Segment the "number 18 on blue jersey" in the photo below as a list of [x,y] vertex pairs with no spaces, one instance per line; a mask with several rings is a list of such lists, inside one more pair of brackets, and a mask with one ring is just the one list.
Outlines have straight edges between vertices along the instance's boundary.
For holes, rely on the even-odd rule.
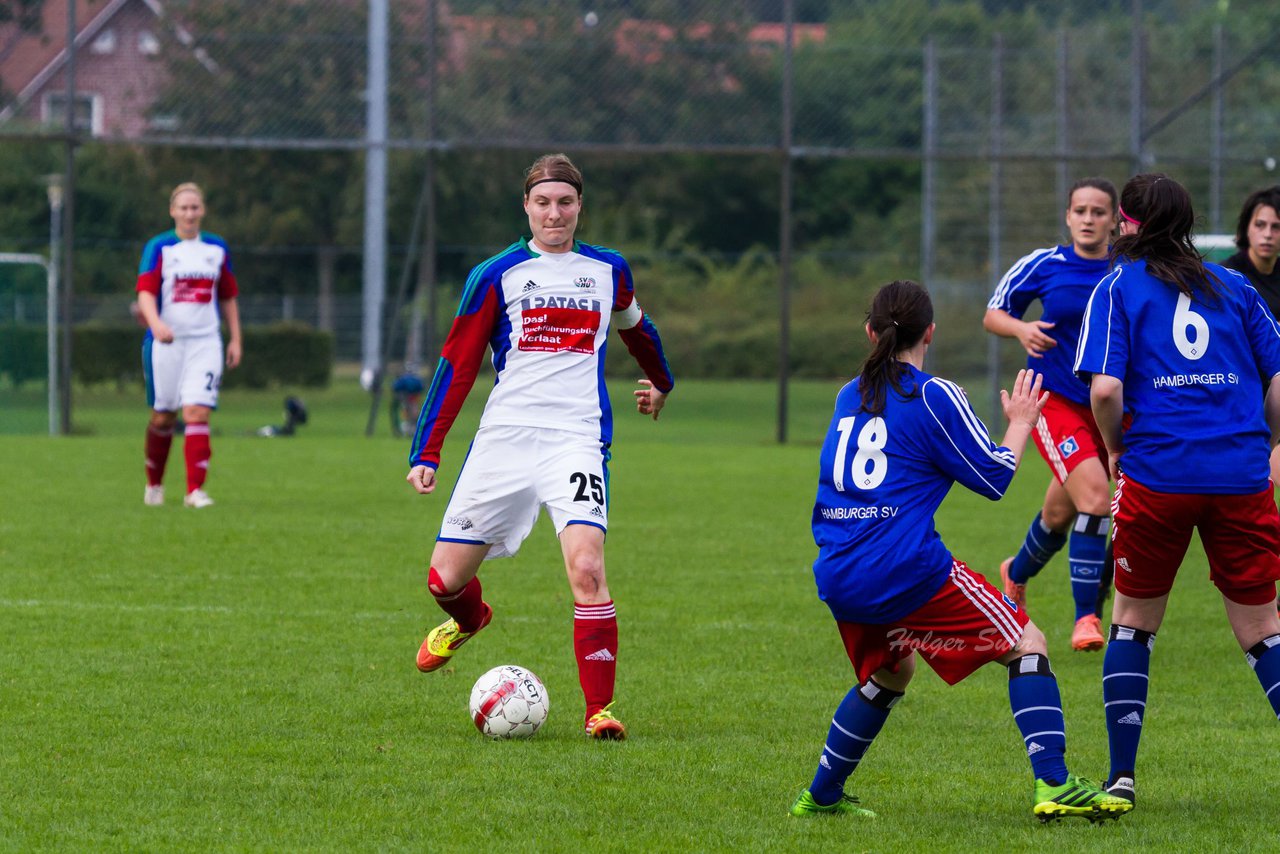
[[995,501],[1003,496],[1017,467],[1013,452],[996,445],[959,386],[906,365],[906,398],[889,389],[883,412],[875,415],[862,411],[858,379],[841,389],[821,453],[818,491],[812,518],[813,533],[820,552],[813,569],[819,593],[837,619],[848,622],[887,623],[908,615],[929,600],[949,576],[953,557],[935,530],[934,514],[955,481]]

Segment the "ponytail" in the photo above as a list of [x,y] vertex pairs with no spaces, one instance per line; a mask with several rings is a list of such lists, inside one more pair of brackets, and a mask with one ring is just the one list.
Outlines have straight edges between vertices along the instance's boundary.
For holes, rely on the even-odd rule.
[[883,412],[888,388],[892,387],[899,395],[906,397],[911,395],[904,382],[909,372],[906,364],[896,359],[896,355],[918,344],[933,322],[933,307],[927,291],[918,283],[908,280],[897,280],[882,287],[874,298],[866,320],[867,326],[875,335],[872,351],[863,363],[859,377],[861,410],[876,416]]

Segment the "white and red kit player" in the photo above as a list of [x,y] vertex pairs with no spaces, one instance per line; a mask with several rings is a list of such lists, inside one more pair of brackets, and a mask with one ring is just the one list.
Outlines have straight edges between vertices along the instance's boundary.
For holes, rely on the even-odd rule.
[[[217,405],[223,367],[235,368],[241,360],[241,332],[237,301],[238,288],[225,242],[220,237],[201,232],[200,225],[205,212],[202,190],[193,183],[180,184],[172,193],[170,212],[176,228],[150,240],[143,251],[136,287],[139,315],[148,328],[142,349],[148,404],[152,411],[147,430],[145,449],[147,483],[143,501],[150,506],[164,504],[163,478],[178,412],[182,412],[187,480],[185,506],[201,508],[214,504],[203,489],[211,456],[209,417]],[[224,358],[220,327],[224,319],[230,333]]]
[[459,308],[422,407],[410,455],[409,481],[422,495],[434,491],[443,441],[474,381],[488,346],[497,378],[443,519],[431,560],[429,590],[450,619],[430,633],[418,653],[418,667],[426,673],[444,665],[458,647],[487,624],[493,612],[483,600],[477,573],[483,559],[514,555],[544,506],[557,531],[574,600],[574,647],[586,704],[585,729],[594,738],[621,739],[627,731],[609,709],[614,691],[618,631],[614,606],[605,578],[603,550],[608,521],[608,462],[613,418],[603,376],[609,328],[614,325],[646,376],[636,394],[638,412],[657,418],[674,383],[656,328],[636,303],[630,267],[618,252],[579,243],[573,238],[582,204],[580,171],[562,154],[538,158],[526,175],[524,203],[532,234],[477,266],[468,277]]

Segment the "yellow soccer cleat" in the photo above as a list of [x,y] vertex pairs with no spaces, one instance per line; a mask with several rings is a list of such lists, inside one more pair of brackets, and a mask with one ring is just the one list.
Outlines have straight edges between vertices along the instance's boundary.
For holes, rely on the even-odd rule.
[[814,800],[809,790],[805,789],[796,799],[789,811],[792,816],[803,817],[812,815],[835,814],[853,815],[859,818],[870,819],[876,818],[876,813],[860,806],[860,800],[855,796],[844,794],[841,799],[830,805],[821,805]]
[[588,736],[594,739],[605,740],[624,740],[627,734],[625,726],[611,713],[611,703],[586,720],[585,731]]
[[491,607],[486,603],[482,603],[483,609],[480,625],[472,632],[463,632],[456,621],[452,618],[431,630],[420,648],[417,658],[417,668],[423,672],[431,672],[443,666],[454,655],[458,648],[490,623],[493,613]]
[[1130,801],[1109,793],[1091,781],[1069,774],[1067,781],[1060,786],[1052,786],[1042,780],[1036,779],[1033,812],[1040,821],[1046,823],[1066,817],[1082,817],[1094,823],[1109,819],[1116,819],[1133,809],[1134,804]]

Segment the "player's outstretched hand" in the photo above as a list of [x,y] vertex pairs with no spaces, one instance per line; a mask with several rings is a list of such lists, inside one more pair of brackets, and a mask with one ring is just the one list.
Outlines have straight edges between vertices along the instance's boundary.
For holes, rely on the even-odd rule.
[[419,494],[430,494],[436,489],[435,470],[428,466],[418,465],[412,468],[408,474],[406,479],[415,489]]
[[1055,323],[1037,320],[1024,323],[1018,333],[1018,339],[1028,354],[1034,358],[1043,358],[1044,351],[1057,347],[1057,341],[1044,331],[1055,327]]
[[236,341],[232,341],[227,344],[225,358],[227,368],[232,369],[236,368],[241,363],[242,355],[242,347],[240,342]]
[[1012,392],[1001,389],[1001,404],[1006,417],[1011,424],[1019,420],[1033,427],[1038,420],[1042,409],[1049,397],[1048,391],[1042,392],[1042,382],[1043,376],[1030,369],[1021,369],[1015,379]]
[[639,379],[639,384],[646,387],[633,391],[637,404],[637,410],[640,414],[652,416],[653,420],[657,420],[660,412],[665,405],[666,393],[659,391],[649,379]]

